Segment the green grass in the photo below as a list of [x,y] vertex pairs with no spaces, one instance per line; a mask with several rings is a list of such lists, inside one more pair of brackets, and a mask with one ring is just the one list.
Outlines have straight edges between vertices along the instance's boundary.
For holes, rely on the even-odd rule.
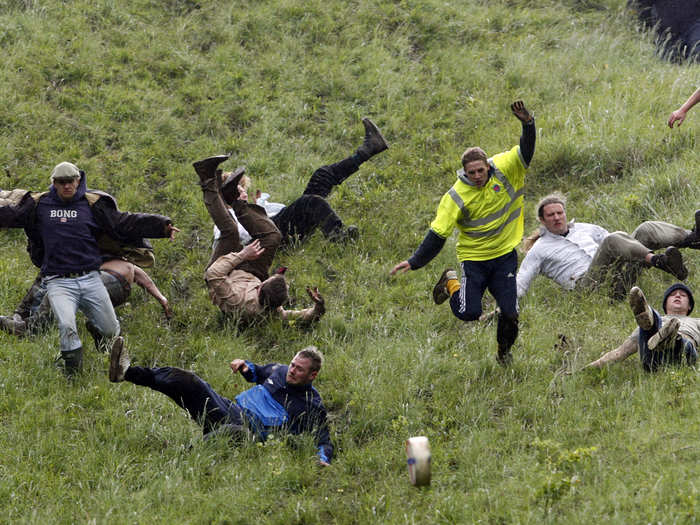
[[[521,331],[511,369],[497,367],[494,324],[462,324],[444,307],[433,306],[429,290],[444,267],[455,265],[454,236],[428,268],[395,278],[387,276],[393,264],[409,256],[421,240],[467,146],[480,144],[490,155],[515,145],[520,130],[507,105],[521,97],[537,117],[538,143],[526,186],[526,231],[535,228],[534,202],[554,189],[569,195],[569,217],[628,231],[647,218],[667,220],[688,227],[699,202],[698,113],[691,112],[681,129],[669,130],[664,122],[698,85],[699,65],[663,63],[621,0],[501,1],[208,1],[11,0],[0,5],[0,188],[46,189],[51,167],[67,159],[87,171],[89,185],[115,194],[123,210],[167,213],[182,230],[175,243],[155,240],[157,263],[151,274],[172,303],[176,319],[166,324],[156,303],[137,290],[119,314],[129,347],[138,365],[167,364],[193,369],[230,398],[247,386],[226,367],[234,357],[286,362],[303,345],[318,344],[328,360],[316,383],[329,409],[337,456],[331,468],[317,468],[310,439],[279,436],[265,444],[232,448],[223,441],[202,442],[198,427],[165,397],[129,384],[109,384],[106,357],[88,350],[83,376],[68,382],[55,367],[57,329],[30,340],[0,334],[0,523],[36,523],[693,523],[700,512],[697,373],[684,367],[645,375],[634,357],[610,369],[574,372],[626,338],[635,325],[628,309],[600,295],[574,296],[540,277],[522,306]],[[280,252],[276,262],[290,267],[292,293],[299,305],[309,303],[303,288],[317,284],[327,299],[328,313],[312,331],[276,322],[240,331],[210,304],[202,281],[212,230],[190,162],[210,154],[233,152],[227,167],[247,164],[254,184],[284,203],[298,196],[315,167],[344,158],[361,142],[364,115],[376,120],[392,147],[369,162],[329,198],[345,222],[360,225],[362,238],[349,248],[327,245],[319,235],[297,249]],[[0,259],[0,311],[10,313],[34,277],[21,231],[5,231]],[[433,485],[420,491],[408,484],[403,443],[410,435],[428,435],[433,453]],[[672,280],[652,270],[642,276],[641,285],[654,304]],[[686,251],[691,286],[699,290],[697,252]],[[558,334],[567,335],[569,347],[557,347]]]

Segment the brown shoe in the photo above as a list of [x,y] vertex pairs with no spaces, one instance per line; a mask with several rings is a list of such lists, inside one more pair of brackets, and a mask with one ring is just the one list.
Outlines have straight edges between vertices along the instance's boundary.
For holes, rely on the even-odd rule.
[[193,163],[194,168],[199,177],[202,184],[206,183],[210,180],[216,177],[216,170],[219,164],[229,159],[230,155],[220,155],[209,157]]
[[654,327],[654,317],[651,310],[641,289],[635,286],[629,291],[629,304],[638,325],[642,330],[649,331]]
[[124,381],[125,374],[130,365],[130,359],[127,351],[124,347],[124,338],[120,336],[115,339],[110,353],[110,357],[109,380],[112,382],[119,382]]
[[435,304],[441,304],[451,297],[446,286],[448,281],[452,279],[457,279],[457,274],[455,270],[449,268],[444,270],[439,279],[435,285],[433,289],[433,297]]

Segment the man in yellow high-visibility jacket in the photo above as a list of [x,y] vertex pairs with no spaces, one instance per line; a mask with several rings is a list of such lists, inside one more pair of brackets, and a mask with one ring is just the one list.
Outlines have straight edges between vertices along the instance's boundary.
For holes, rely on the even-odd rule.
[[454,269],[445,269],[434,288],[433,297],[436,305],[450,299],[450,305],[455,316],[465,321],[477,320],[482,312],[481,300],[487,287],[496,300],[500,311],[497,328],[498,362],[507,365],[512,359],[510,350],[518,335],[518,318],[516,289],[517,255],[515,248],[521,241],[523,234],[523,201],[525,173],[534,153],[536,134],[534,119],[521,100],[511,104],[512,113],[523,123],[519,146],[489,158],[481,148],[473,147],[467,149],[461,157],[463,168],[457,172],[459,178],[441,200],[436,215],[423,242],[409,259],[399,263],[391,270],[391,274],[420,268],[430,262],[439,252],[455,227],[459,229],[457,252],[462,268],[461,284]]

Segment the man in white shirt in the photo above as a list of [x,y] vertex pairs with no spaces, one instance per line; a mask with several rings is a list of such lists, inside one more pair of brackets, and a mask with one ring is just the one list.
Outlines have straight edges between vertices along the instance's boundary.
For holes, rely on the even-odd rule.
[[[695,217],[696,225],[692,231],[661,221],[647,221],[638,226],[631,235],[620,231],[610,233],[602,227],[593,224],[569,222],[566,215],[564,196],[553,194],[545,197],[538,203],[537,210],[538,218],[542,225],[537,236],[526,239],[526,255],[517,274],[517,294],[519,299],[524,296],[533,280],[538,274],[543,274],[556,282],[565,289],[593,289],[607,281],[613,286],[612,297],[621,300],[627,289],[634,284],[639,273],[644,267],[653,267],[664,271],[683,281],[688,274],[678,247],[700,248],[699,230],[700,210],[696,211]],[[653,252],[663,248],[664,252],[659,255]]]
[[697,349],[700,344],[700,319],[689,317],[694,307],[694,299],[691,290],[682,283],[675,283],[665,291],[662,304],[664,312],[663,316],[649,306],[642,291],[637,287],[631,288],[629,296],[630,306],[635,317],[638,327],[619,347],[606,353],[599,359],[586,366],[600,368],[605,365],[621,361],[639,350],[642,366],[647,371],[655,371],[660,365],[673,363],[680,364],[685,360],[691,366],[697,362]]

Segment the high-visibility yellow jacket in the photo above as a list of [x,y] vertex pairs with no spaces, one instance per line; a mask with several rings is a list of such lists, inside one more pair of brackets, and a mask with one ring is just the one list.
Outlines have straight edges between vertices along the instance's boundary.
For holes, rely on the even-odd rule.
[[515,146],[511,150],[496,155],[488,160],[491,176],[485,185],[479,189],[469,181],[463,170],[458,171],[458,180],[442,198],[437,210],[437,214],[430,226],[431,230],[442,238],[447,238],[456,226],[459,230],[459,236],[457,244],[457,256],[460,261],[471,260],[490,260],[510,252],[522,239],[524,226],[523,207],[524,180],[527,166],[520,152],[520,146]]

